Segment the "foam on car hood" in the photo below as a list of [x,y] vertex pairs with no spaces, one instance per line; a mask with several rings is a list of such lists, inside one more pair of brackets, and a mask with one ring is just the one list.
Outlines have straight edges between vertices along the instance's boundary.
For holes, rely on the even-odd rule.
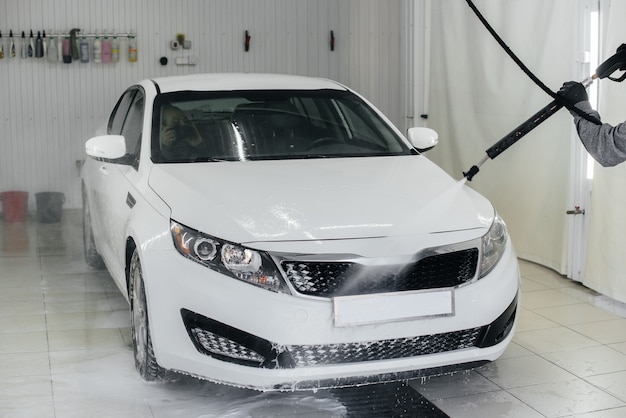
[[477,229],[477,236],[484,234],[494,217],[494,209],[486,199],[465,185],[453,179],[425,157],[417,156],[354,158],[166,164],[155,165],[150,176],[150,186],[170,206],[172,219],[213,236],[239,243],[266,241],[321,240],[352,239],[411,235]]

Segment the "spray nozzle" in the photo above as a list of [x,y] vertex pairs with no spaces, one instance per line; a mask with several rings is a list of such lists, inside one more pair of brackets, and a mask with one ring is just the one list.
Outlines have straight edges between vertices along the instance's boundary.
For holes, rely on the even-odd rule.
[[[596,70],[595,76],[600,79],[607,78],[613,81],[620,82],[626,80],[626,44],[621,44],[617,49],[615,54],[603,62]],[[615,78],[610,76],[617,71],[625,71],[621,76]]]
[[469,181],[471,181],[475,175],[479,172],[479,168],[477,165],[473,165],[468,172],[463,172],[463,176]]

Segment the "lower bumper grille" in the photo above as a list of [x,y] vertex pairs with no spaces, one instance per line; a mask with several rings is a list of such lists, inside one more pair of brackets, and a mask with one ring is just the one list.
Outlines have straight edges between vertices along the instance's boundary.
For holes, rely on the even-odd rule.
[[503,341],[510,333],[513,327],[517,306],[517,295],[506,310],[494,321],[490,324],[480,327],[445,333],[394,339],[336,344],[318,345],[280,345],[185,309],[181,310],[182,318],[190,338],[198,351],[204,354],[220,360],[250,367],[277,369],[308,367],[407,358],[471,348],[481,348],[493,346]]
[[484,327],[470,329],[454,332],[408,338],[392,339],[379,341],[326,345],[302,345],[286,347],[293,358],[297,367],[306,367],[378,360],[383,360],[403,358],[440,353],[474,347]]

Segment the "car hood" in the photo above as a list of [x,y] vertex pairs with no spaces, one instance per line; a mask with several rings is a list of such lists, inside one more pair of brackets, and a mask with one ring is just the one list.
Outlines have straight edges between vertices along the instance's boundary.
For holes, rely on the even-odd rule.
[[153,167],[150,176],[150,185],[171,209],[171,218],[190,227],[223,239],[240,243],[264,241],[325,240],[384,237],[489,228],[494,215],[494,209],[486,199],[465,185],[463,181],[456,181],[422,155],[394,157],[193,163],[187,164],[158,164]]

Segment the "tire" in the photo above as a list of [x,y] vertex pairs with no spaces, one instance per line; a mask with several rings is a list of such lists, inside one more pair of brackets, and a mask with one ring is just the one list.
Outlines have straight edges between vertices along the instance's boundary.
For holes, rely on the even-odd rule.
[[94,239],[89,205],[84,190],[83,193],[83,234],[84,256],[85,261],[88,266],[94,269],[100,270],[105,268],[104,262],[97,250]]
[[155,357],[150,334],[148,310],[142,270],[140,259],[137,250],[134,250],[131,261],[129,272],[129,295],[131,315],[131,331],[132,337],[135,367],[140,376],[146,381],[154,381],[165,380],[166,376],[166,370],[159,366]]

